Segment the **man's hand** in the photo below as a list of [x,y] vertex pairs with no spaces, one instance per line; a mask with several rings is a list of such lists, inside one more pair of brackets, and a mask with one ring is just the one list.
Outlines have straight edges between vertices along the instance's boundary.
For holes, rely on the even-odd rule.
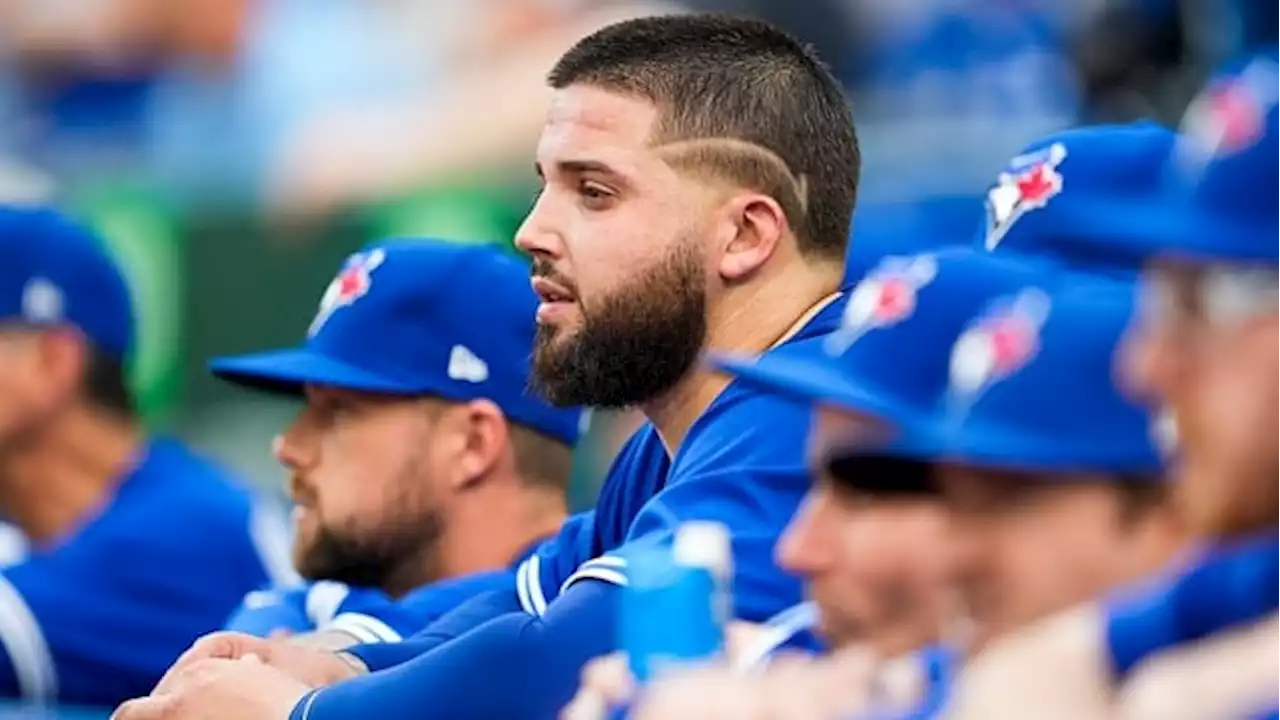
[[179,672],[170,674],[164,693],[159,689],[149,697],[129,701],[120,706],[112,716],[112,720],[220,720],[233,717],[239,720],[278,720],[288,717],[295,705],[309,690],[308,686],[263,664],[256,656],[248,655],[236,659],[210,658],[190,662]]
[[858,652],[846,652],[824,658],[781,657],[773,661],[763,673],[756,675],[743,675],[721,668],[694,669],[659,679],[639,695],[630,716],[639,720],[699,720],[717,718],[740,720],[763,718],[774,720],[842,717],[866,709],[876,664],[870,655]]
[[[635,689],[634,679],[629,672],[627,654],[619,652],[591,660],[583,670],[579,689],[574,698],[562,711],[562,720],[590,720],[607,717],[611,708],[623,705],[631,699]],[[726,629],[726,650],[731,663],[736,663],[741,654],[752,649],[764,636],[764,629],[759,625],[735,620]]]
[[635,685],[629,669],[626,654],[619,652],[600,657],[589,662],[584,668],[579,688],[573,699],[561,712],[561,720],[602,720],[608,716],[611,709],[623,705],[631,699]]
[[252,656],[283,674],[309,687],[325,686],[359,674],[357,668],[331,651],[297,644],[286,640],[270,640],[234,632],[216,632],[202,638],[180,657],[160,681],[153,694],[163,694],[191,666],[207,660],[233,660]]

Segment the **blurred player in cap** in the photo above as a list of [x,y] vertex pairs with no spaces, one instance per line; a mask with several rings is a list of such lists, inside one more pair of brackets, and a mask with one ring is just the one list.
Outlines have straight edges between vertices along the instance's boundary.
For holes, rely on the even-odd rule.
[[768,24],[726,16],[686,15],[645,18],[605,27],[566,52],[548,76],[554,94],[535,160],[545,185],[515,241],[533,256],[534,288],[541,298],[533,362],[537,388],[553,403],[641,407],[649,419],[621,460],[652,469],[654,454],[671,456],[667,472],[636,477],[611,472],[584,539],[540,557],[527,602],[451,639],[419,638],[401,644],[353,648],[346,654],[377,672],[308,693],[307,683],[278,673],[295,659],[266,653],[267,668],[249,661],[209,659],[258,653],[262,645],[228,640],[193,649],[150,698],[122,708],[121,718],[213,716],[233,709],[243,717],[278,717],[285,712],[315,720],[359,713],[394,717],[425,707],[446,717],[548,717],[569,700],[585,660],[614,649],[617,596],[627,579],[626,551],[633,543],[667,543],[680,522],[694,518],[723,522],[732,532],[735,560],[735,614],[756,623],[801,600],[801,583],[772,563],[772,547],[809,486],[803,453],[808,411],[698,368],[704,350],[821,352],[822,341],[840,322],[839,293],[860,163],[851,116],[839,85],[808,49]]
[[227,628],[259,635],[324,630],[339,644],[396,641],[421,629],[465,599],[484,591],[514,586],[513,568],[539,540],[556,533],[565,517],[565,490],[583,413],[577,408],[555,409],[527,391],[536,299],[528,284],[528,266],[496,248],[421,240],[400,240],[375,245],[349,257],[326,290],[303,347],[213,361],[211,369],[216,376],[253,389],[305,398],[305,408],[273,444],[277,459],[291,473],[288,489],[295,504],[294,563],[310,586],[251,594]]
[[[819,439],[828,464],[866,475],[882,470],[887,460],[930,466],[923,473],[942,493],[951,521],[943,543],[968,630],[960,640],[968,653],[990,638],[1161,566],[1182,541],[1177,524],[1163,499],[1160,461],[1148,435],[1148,416],[1120,396],[1111,379],[1110,358],[1132,307],[1132,288],[1125,284],[1088,282],[1042,270],[1010,275],[983,274],[975,256],[940,256],[936,284],[945,286],[948,274],[963,273],[993,293],[961,331],[952,328],[949,367],[915,375],[914,392],[927,396],[922,401],[901,390],[890,401],[863,368],[843,367],[844,377],[819,374],[823,367],[785,366],[770,358],[736,368],[790,392],[804,392],[817,401],[839,403],[887,421],[888,442],[868,434],[867,419],[832,417]],[[894,703],[893,686],[871,686],[862,698],[848,684],[842,711],[868,705],[883,713]],[[801,717],[811,701],[778,683],[771,697],[758,696],[781,716]],[[896,707],[896,712],[932,713],[944,702],[943,685],[936,680],[931,692],[918,681],[916,699],[925,707]],[[640,704],[640,717],[673,717],[675,710],[656,688],[650,705]],[[929,288],[925,286],[917,313],[926,316]],[[1058,393],[1068,393],[1072,403],[1057,402]],[[822,695],[810,680],[808,696]],[[939,649],[921,655],[937,661]],[[881,684],[892,679],[881,670]]]
[[973,246],[981,251],[1018,257],[1028,261],[1054,264],[1075,271],[1132,278],[1138,270],[1134,264],[1116,264],[1091,246],[1148,234],[1147,218],[1166,202],[1164,169],[1177,134],[1148,121],[1127,124],[1090,126],[1069,129],[1037,139],[1007,163],[988,190],[985,201],[985,220],[974,233]]
[[965,702],[955,707],[955,718],[1023,717],[1031,710],[1044,717],[1094,717],[1118,712],[1132,718],[1275,717],[1277,658],[1276,588],[1277,366],[1277,75],[1276,54],[1254,59],[1212,83],[1192,106],[1169,167],[1170,195],[1160,213],[1146,218],[1148,234],[1088,245],[1088,250],[1124,266],[1146,261],[1144,305],[1120,363],[1129,384],[1138,395],[1171,410],[1177,421],[1176,500],[1191,529],[1211,546],[1209,551],[1187,569],[1103,603],[1091,603],[1037,625],[990,648],[962,684]]
[[225,472],[169,438],[147,438],[128,387],[125,365],[135,334],[127,285],[95,236],[48,208],[0,206],[0,513],[20,530],[30,549],[0,574],[0,696],[106,706],[148,689],[193,639],[220,626],[243,594],[266,582],[296,578],[288,566],[286,532],[278,509],[257,505],[249,492],[230,481]]
[[[753,633],[737,632],[730,650],[733,669],[697,677],[729,692],[697,692],[679,711],[686,714],[728,712],[732,706],[758,710],[775,700],[784,705],[796,695],[778,692],[778,686],[796,682],[814,690],[813,680],[775,664],[775,656],[803,651],[870,651],[883,658],[908,658],[901,664],[916,669],[914,651],[940,643],[944,620],[952,615],[946,576],[945,511],[923,462],[886,455],[866,459],[845,453],[863,435],[885,429],[869,426],[866,413],[874,409],[897,414],[929,408],[946,377],[948,348],[965,323],[1001,288],[1010,292],[1039,277],[1034,270],[979,255],[953,254],[940,264],[933,255],[884,257],[853,290],[839,329],[831,335],[821,356],[775,353],[758,358],[718,357],[713,362],[745,383],[783,396],[814,414],[808,449],[814,485],[775,547],[780,566],[805,578],[807,602],[777,615]],[[629,694],[624,662],[615,657],[589,666],[570,714],[575,718],[594,717]],[[846,702],[846,691],[832,696],[828,688],[814,693],[813,700]],[[813,714],[815,705],[793,706]],[[681,683],[692,691],[697,682]]]

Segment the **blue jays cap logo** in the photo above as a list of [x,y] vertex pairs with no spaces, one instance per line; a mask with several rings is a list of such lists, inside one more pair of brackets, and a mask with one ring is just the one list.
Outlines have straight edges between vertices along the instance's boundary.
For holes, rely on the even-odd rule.
[[987,230],[984,247],[989,251],[994,250],[1015,222],[1026,213],[1046,206],[1051,199],[1063,190],[1063,178],[1058,168],[1067,155],[1067,148],[1059,142],[1040,151],[1019,156],[1011,161],[1007,170],[999,174],[995,185],[987,192]]
[[911,317],[916,311],[918,292],[935,278],[937,271],[936,259],[929,254],[912,258],[900,257],[887,257],[853,289],[844,312],[840,329],[830,335],[824,344],[828,353],[834,355],[842,353],[869,331],[895,325]]
[[365,253],[356,253],[349,257],[339,272],[326,289],[321,299],[318,311],[308,330],[308,337],[314,337],[336,310],[350,305],[366,295],[372,286],[372,273],[385,261],[385,253],[380,247]]
[[[1266,117],[1277,102],[1277,87],[1278,73],[1275,61],[1270,59],[1259,59],[1252,62],[1237,74],[1213,80],[1188,108],[1180,128],[1184,142],[1179,147],[1182,160],[1198,160],[1202,163],[1213,157],[1237,153],[1254,145],[1266,132]],[[1187,158],[1188,150],[1194,150],[1197,157]]]
[[950,380],[952,396],[968,405],[992,386],[1017,372],[1029,364],[1040,349],[1040,332],[1050,310],[1050,300],[1044,292],[1036,288],[1027,288],[1013,297],[997,301],[988,312],[978,318],[960,336],[953,348],[950,365]]
[[1244,84],[1234,81],[1219,81],[1210,85],[1193,109],[1194,113],[1188,117],[1187,129],[1197,135],[1205,135],[1219,152],[1233,152],[1253,144],[1263,133],[1263,118],[1259,98]]

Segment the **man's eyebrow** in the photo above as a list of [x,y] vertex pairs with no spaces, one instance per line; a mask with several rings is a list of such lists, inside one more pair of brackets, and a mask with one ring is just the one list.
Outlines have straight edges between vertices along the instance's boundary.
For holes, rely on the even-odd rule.
[[571,159],[556,162],[557,170],[562,173],[579,174],[591,172],[614,175],[620,174],[616,169],[603,162],[596,160],[577,160]]

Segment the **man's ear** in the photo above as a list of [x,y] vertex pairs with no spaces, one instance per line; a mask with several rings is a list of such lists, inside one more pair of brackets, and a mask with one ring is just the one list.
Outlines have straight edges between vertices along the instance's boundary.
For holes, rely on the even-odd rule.
[[482,399],[469,402],[456,408],[454,421],[459,424],[455,430],[461,433],[460,450],[456,465],[456,474],[452,490],[462,491],[479,485],[489,478],[510,446],[509,430],[504,413],[491,401]]
[[66,328],[55,328],[41,331],[35,336],[35,363],[28,368],[35,374],[33,385],[39,390],[37,402],[43,406],[52,407],[78,395],[82,391],[88,370],[91,351],[83,335],[77,330]]
[[725,283],[733,283],[750,276],[766,263],[778,249],[788,230],[788,221],[780,204],[772,196],[756,193],[745,193],[733,197],[724,206],[720,222],[723,229],[717,271]]

